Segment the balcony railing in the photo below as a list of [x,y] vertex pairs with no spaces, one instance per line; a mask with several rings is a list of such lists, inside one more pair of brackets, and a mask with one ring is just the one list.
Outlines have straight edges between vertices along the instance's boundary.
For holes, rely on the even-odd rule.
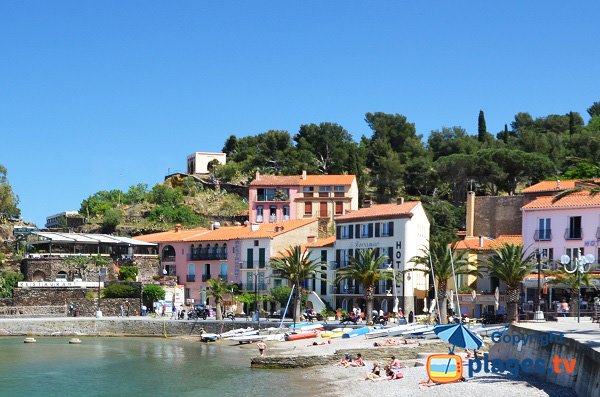
[[190,260],[227,260],[227,249],[216,249],[218,250],[210,249],[193,249],[190,254]]
[[221,274],[218,276],[220,280],[226,283],[228,280],[228,275],[226,274]]
[[190,274],[186,275],[186,282],[195,282],[196,280],[195,274]]
[[263,292],[268,290],[268,284],[266,283],[260,283],[260,282],[257,284],[253,283],[242,283],[242,290],[251,292],[255,291],[256,286],[258,285],[258,290],[259,292],[263,291]]
[[551,230],[552,229],[538,229],[540,230],[535,230],[534,236],[534,240],[537,241],[550,241],[552,237]]
[[564,238],[567,240],[581,240],[583,237],[583,233],[581,228],[568,228],[565,230],[565,234]]
[[244,261],[242,264],[242,269],[262,269],[266,267],[266,260],[265,262],[257,261]]
[[164,255],[161,257],[161,261],[164,262],[175,262],[176,256],[174,255]]
[[202,276],[202,282],[205,282],[211,279],[211,275],[209,274],[205,274],[203,275]]

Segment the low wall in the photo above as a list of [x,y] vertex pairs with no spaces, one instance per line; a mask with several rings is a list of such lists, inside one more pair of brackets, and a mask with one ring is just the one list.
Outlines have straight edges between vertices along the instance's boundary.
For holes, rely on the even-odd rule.
[[570,374],[563,369],[561,373],[548,370],[541,374],[533,375],[545,381],[573,389],[579,397],[595,397],[600,396],[600,352],[591,348],[593,344],[587,345],[566,336],[562,338],[549,338],[550,333],[531,329],[517,325],[511,325],[505,334],[507,339],[515,337],[515,340],[522,340],[526,337],[528,343],[495,343],[489,351],[489,359],[516,359],[522,362],[526,359],[536,360],[540,359],[544,361],[546,370],[553,368],[553,358],[557,356],[563,359],[576,359],[575,369]]

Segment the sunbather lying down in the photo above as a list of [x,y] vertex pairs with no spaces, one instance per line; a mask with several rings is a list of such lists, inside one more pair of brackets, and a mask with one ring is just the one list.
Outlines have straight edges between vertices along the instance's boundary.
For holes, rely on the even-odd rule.
[[404,375],[398,371],[393,369],[389,366],[385,365],[383,373],[379,368],[379,366],[375,363],[372,372],[367,373],[365,380],[379,381],[388,380],[395,380],[404,378]]
[[396,339],[392,338],[387,338],[384,342],[380,343],[376,342],[374,344],[375,347],[388,346],[395,346],[411,344],[418,344],[417,340],[401,338]]
[[438,385],[438,383],[434,382],[429,378],[425,379],[424,379],[420,381],[419,382],[419,386],[424,386],[429,387],[433,386]]

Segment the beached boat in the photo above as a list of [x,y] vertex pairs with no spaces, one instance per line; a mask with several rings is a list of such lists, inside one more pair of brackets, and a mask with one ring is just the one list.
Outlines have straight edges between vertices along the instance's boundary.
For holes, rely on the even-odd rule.
[[344,327],[340,328],[335,328],[329,331],[324,331],[319,335],[323,338],[336,338],[340,337],[345,333],[352,331],[352,328]]
[[405,332],[415,328],[417,325],[417,323],[412,323],[410,324],[404,324],[387,328],[377,329],[370,331],[365,335],[367,339],[370,339],[382,337],[391,337],[398,336]]
[[317,331],[308,331],[310,332],[294,333],[289,333],[285,334],[285,340],[288,341],[298,340],[305,339],[313,338],[317,337],[318,333]]
[[315,324],[310,324],[310,323],[305,325],[294,327],[296,328],[290,328],[297,332],[302,332],[309,331],[320,330],[324,329],[324,325],[319,323]]
[[249,336],[258,335],[259,331],[254,329],[252,329],[250,330],[241,332],[233,336],[224,337],[224,339],[232,339],[235,337],[245,336]]
[[354,338],[354,337],[367,334],[367,333],[372,329],[366,326],[361,328],[350,330],[352,331],[347,332],[342,335],[342,338],[346,339],[349,338]]
[[404,336],[409,335],[414,336],[418,336],[422,335],[426,332],[433,331],[434,326],[432,325],[417,325],[410,329],[409,329],[400,333],[399,335]]
[[233,337],[234,336],[239,336],[246,332],[254,331],[254,329],[250,327],[246,327],[248,328],[242,328],[234,329],[220,334],[221,338]]
[[78,338],[73,338],[71,339],[70,339],[68,343],[71,344],[80,344],[83,342]]
[[35,338],[31,337],[26,337],[28,338],[25,338],[23,342],[26,343],[35,343],[37,342]]
[[201,336],[201,341],[206,342],[213,342],[219,339],[219,334],[211,333],[203,333]]
[[303,322],[301,323],[292,324],[287,328],[291,329],[295,329],[305,327],[313,324],[309,322]]
[[237,336],[228,338],[228,340],[233,341],[235,341],[241,344],[244,343],[250,343],[259,341],[267,339],[268,335],[259,335],[255,335]]

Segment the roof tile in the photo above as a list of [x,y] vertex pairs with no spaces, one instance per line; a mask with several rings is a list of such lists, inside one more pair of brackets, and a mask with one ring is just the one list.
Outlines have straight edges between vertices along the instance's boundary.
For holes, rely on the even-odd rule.
[[363,220],[378,218],[387,218],[412,217],[412,211],[416,206],[420,204],[420,201],[411,201],[400,204],[377,204],[364,208],[339,216],[335,217],[336,222],[341,222]]
[[579,192],[576,192],[566,196],[552,203],[554,196],[547,196],[539,197],[525,205],[521,208],[526,210],[533,209],[556,208],[585,207],[596,206],[600,206],[600,195],[593,195],[587,191],[583,191]]
[[309,186],[332,185],[351,185],[355,179],[355,175],[307,175],[305,180],[302,175],[286,176],[264,175],[260,175],[259,179],[253,180],[250,184],[250,186]]

